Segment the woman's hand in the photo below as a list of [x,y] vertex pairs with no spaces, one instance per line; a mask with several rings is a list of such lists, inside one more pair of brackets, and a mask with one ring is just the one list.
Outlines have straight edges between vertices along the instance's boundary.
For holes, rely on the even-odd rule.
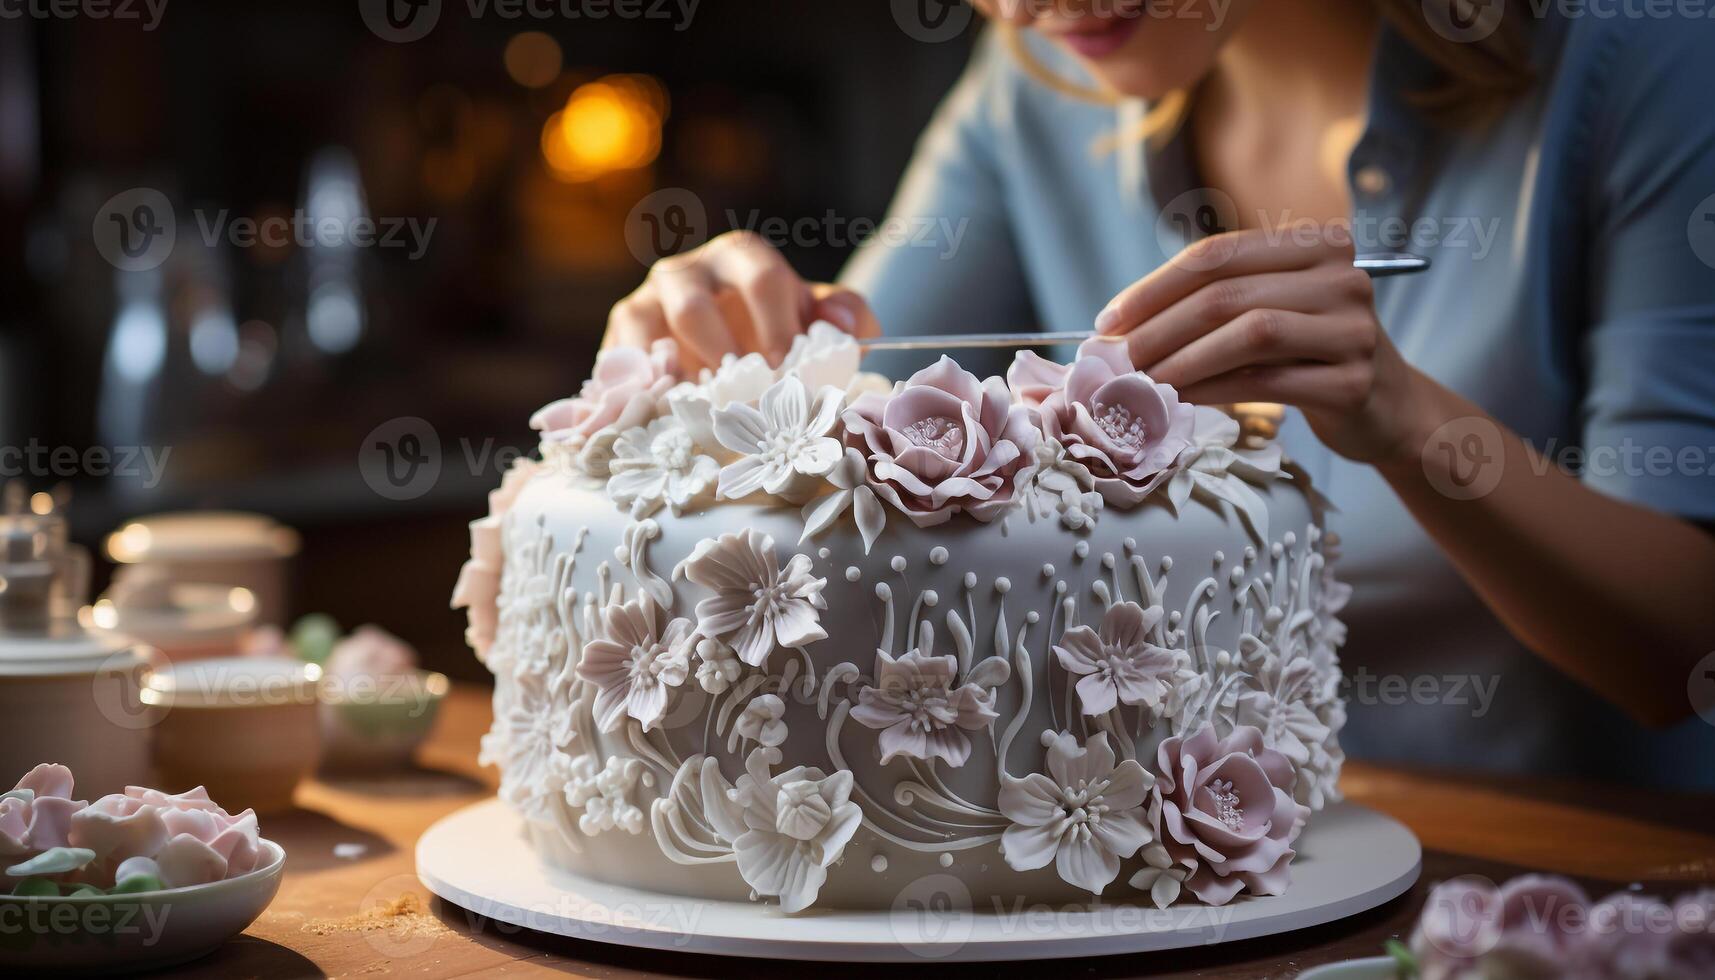
[[602,346],[648,346],[652,341],[670,336],[678,342],[681,359],[692,372],[719,364],[724,355],[760,352],[775,366],[784,357],[794,337],[816,320],[826,320],[857,337],[876,337],[881,330],[863,297],[841,286],[804,282],[767,241],[750,232],[728,232],[696,249],[656,262],[642,286],[613,306]]
[[1321,235],[1313,242],[1296,229],[1273,232],[1243,231],[1220,234],[1198,242],[1121,293],[1097,316],[1096,327],[1104,335],[1125,335],[1133,363],[1156,380],[1174,385],[1185,399],[1197,403],[1278,402],[1298,406],[1319,438],[1338,454],[1363,462],[1384,462],[1415,453],[1425,434],[1422,388],[1426,379],[1404,362],[1375,317],[1370,278],[1352,266],[1354,252],[1349,236]]

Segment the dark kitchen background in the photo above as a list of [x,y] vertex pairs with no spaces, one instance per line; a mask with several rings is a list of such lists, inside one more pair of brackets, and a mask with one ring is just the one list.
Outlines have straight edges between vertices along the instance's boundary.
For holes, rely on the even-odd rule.
[[[374,621],[417,645],[431,666],[458,677],[480,676],[447,599],[467,548],[466,522],[480,515],[508,454],[533,448],[527,416],[585,378],[610,305],[641,282],[646,268],[626,242],[627,215],[651,193],[686,188],[706,207],[709,235],[757,218],[825,221],[811,240],[783,242],[791,263],[814,278],[832,278],[850,250],[849,221],[880,218],[916,135],[966,60],[974,26],[941,43],[921,44],[900,27],[897,3],[784,0],[643,0],[571,4],[572,13],[622,9],[641,16],[568,17],[558,1],[444,0],[426,36],[403,41],[380,3],[187,0],[59,8],[37,0],[0,17],[0,445],[86,453],[91,447],[171,449],[161,479],[59,472],[46,454],[21,469],[30,491],[69,483],[73,537],[100,553],[104,536],[139,514],[219,507],[264,513],[301,531],[291,611],[327,611],[347,627]],[[391,501],[366,484],[358,463],[366,435],[393,419],[424,418],[441,440],[443,466],[426,493]],[[381,244],[306,248],[289,236],[251,242],[244,229],[291,216],[373,219]],[[140,217],[153,228],[170,209],[172,250],[154,269],[134,269],[105,223]],[[407,23],[422,1],[391,0],[396,23]],[[98,559],[95,593],[108,573]]]

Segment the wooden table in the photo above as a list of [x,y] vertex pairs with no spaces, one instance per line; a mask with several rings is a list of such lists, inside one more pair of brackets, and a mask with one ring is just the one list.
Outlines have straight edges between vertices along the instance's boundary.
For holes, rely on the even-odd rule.
[[[416,838],[442,815],[494,793],[494,773],[476,766],[477,741],[490,722],[486,690],[460,686],[447,698],[433,736],[420,755],[422,770],[383,781],[315,781],[299,788],[297,811],[264,819],[263,833],[283,844],[289,855],[284,883],[272,907],[242,937],[181,973],[209,978],[395,975],[433,977],[558,974],[597,977],[655,976],[873,976],[893,966],[783,963],[652,952],[515,932],[432,898],[415,878],[413,854]],[[1310,965],[1378,953],[1384,940],[1408,930],[1429,883],[1470,872],[1500,880],[1527,869],[1579,876],[1596,893],[1638,881],[1667,896],[1694,882],[1715,881],[1715,796],[1691,796],[1524,779],[1441,774],[1349,763],[1342,784],[1348,798],[1396,817],[1412,828],[1426,847],[1424,877],[1412,892],[1370,913],[1312,930],[1206,949],[1061,962],[1050,970],[1053,976],[1291,977]],[[992,977],[995,966],[934,966],[937,977]]]

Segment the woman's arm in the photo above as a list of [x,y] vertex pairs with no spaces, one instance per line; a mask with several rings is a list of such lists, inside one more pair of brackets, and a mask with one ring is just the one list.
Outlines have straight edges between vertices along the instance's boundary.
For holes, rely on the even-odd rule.
[[1414,370],[1409,393],[1422,435],[1408,439],[1399,453],[1376,462],[1379,470],[1422,526],[1510,631],[1531,649],[1646,724],[1667,725],[1688,715],[1687,682],[1699,659],[1715,649],[1715,537],[1686,521],[1594,491],[1537,453],[1471,403]]
[[1350,240],[1304,243],[1249,230],[1207,238],[1119,295],[1097,320],[1101,332],[1126,335],[1134,362],[1196,403],[1267,401],[1296,405],[1321,440],[1345,457],[1375,465],[1468,581],[1524,644],[1644,722],[1668,723],[1689,713],[1685,687],[1692,664],[1715,647],[1715,604],[1708,593],[1715,578],[1715,539],[1688,522],[1593,491],[1539,457],[1486,413],[1406,364],[1376,320],[1369,280],[1353,268]]

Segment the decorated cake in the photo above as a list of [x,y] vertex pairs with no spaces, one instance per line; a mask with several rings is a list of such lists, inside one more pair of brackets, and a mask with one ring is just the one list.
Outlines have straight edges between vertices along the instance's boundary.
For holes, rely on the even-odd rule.
[[495,676],[494,724],[481,749],[542,859],[583,876],[675,896],[774,903],[782,910],[886,908],[925,875],[954,875],[976,901],[1222,903],[1287,890],[1299,834],[1335,796],[1340,766],[1339,611],[1349,592],[1333,580],[1320,499],[1275,446],[1250,446],[1225,411],[1189,404],[1130,365],[1123,345],[1092,339],[1068,366],[1022,351],[1004,377],[977,378],[949,357],[897,383],[859,371],[860,346],[829,324],[814,324],[777,368],[753,354],[686,377],[672,342],[603,352],[581,393],[539,410],[540,456],[513,465],[479,521],[452,601],[469,612],[468,642]]

